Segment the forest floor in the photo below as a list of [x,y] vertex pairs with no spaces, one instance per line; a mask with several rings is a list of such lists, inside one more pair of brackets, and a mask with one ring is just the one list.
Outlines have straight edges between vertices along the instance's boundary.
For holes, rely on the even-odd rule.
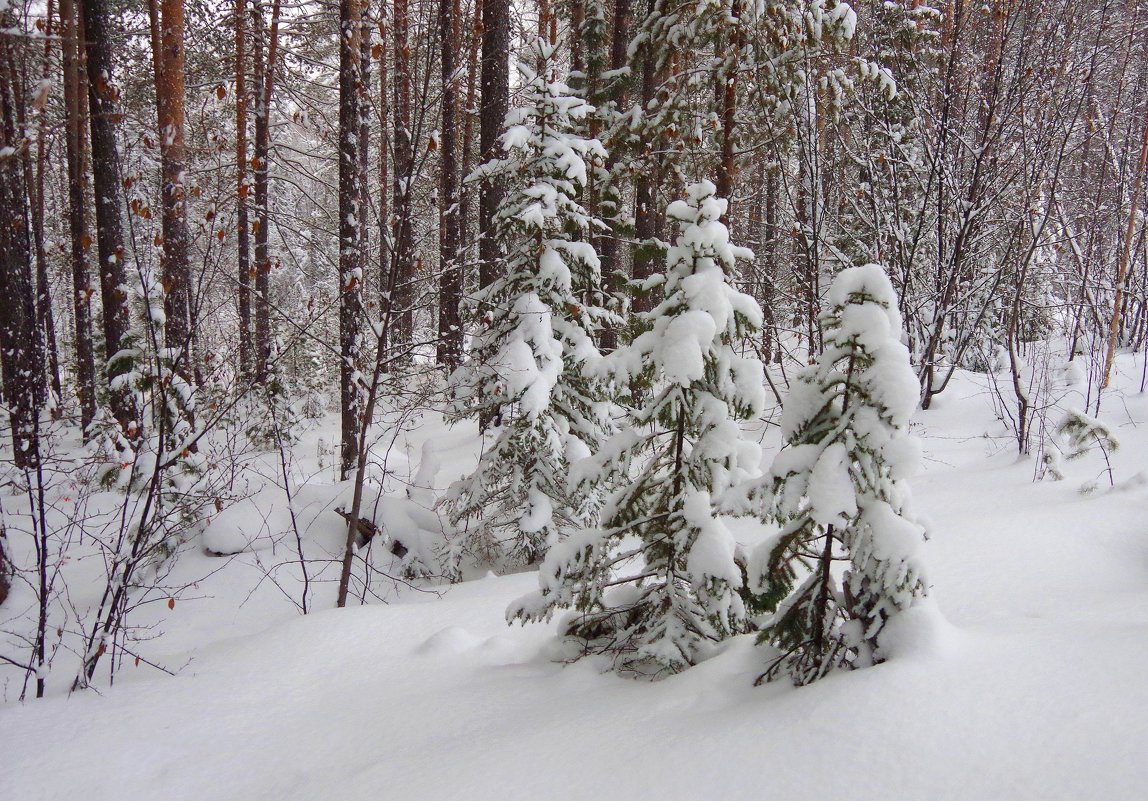
[[[373,589],[390,601],[334,610],[334,574],[344,526],[331,509],[348,490],[335,482],[319,441],[337,441],[334,418],[306,435],[293,451],[297,518],[312,567],[311,614],[299,614],[300,578],[285,531],[283,493],[271,484],[212,520],[203,542],[242,552],[223,561],[196,548],[182,555],[175,570],[198,586],[172,606],[156,603],[138,613],[158,637],[139,647],[176,676],[124,662],[111,686],[67,696],[67,679],[55,680],[46,699],[19,704],[17,671],[6,670],[0,717],[0,799],[195,799],[205,801],[405,799],[594,799],[845,799],[1126,800],[1143,799],[1148,785],[1148,523],[1148,395],[1139,393],[1140,363],[1125,355],[1116,389],[1106,394],[1100,414],[1122,443],[1112,457],[1113,488],[1099,451],[1065,465],[1066,480],[1034,481],[1035,458],[1017,458],[1015,440],[995,411],[985,375],[962,374],[913,424],[925,454],[923,471],[911,481],[917,508],[932,528],[923,552],[931,595],[887,630],[888,661],[871,669],[840,673],[800,690],[785,683],[753,687],[764,660],[751,635],[734,638],[717,656],[684,673],[656,683],[620,678],[592,659],[566,666],[552,661],[557,623],[507,627],[504,609],[537,585],[534,573],[482,577],[430,593],[375,579]],[[400,485],[419,474],[440,489],[473,464],[478,442],[471,428],[449,428],[428,413],[400,432],[388,462],[391,498],[378,513],[390,531],[433,524]],[[1059,393],[1062,406],[1080,405],[1080,383],[1068,374]],[[428,439],[441,470],[418,469]],[[760,533],[739,521],[734,532],[749,544]]]

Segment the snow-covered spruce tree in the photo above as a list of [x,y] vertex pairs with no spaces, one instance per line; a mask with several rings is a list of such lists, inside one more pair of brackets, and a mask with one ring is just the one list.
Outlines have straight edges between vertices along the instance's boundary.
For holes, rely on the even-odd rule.
[[537,620],[548,618],[556,608],[576,608],[564,631],[588,653],[610,654],[617,669],[655,675],[680,671],[704,657],[708,644],[744,629],[745,611],[738,592],[743,582],[734,558],[735,542],[714,509],[718,497],[736,483],[754,477],[761,454],[756,444],[742,438],[738,422],[758,414],[764,405],[762,365],[756,358],[740,356],[735,345],[762,325],[758,303],[731,287],[735,261],[753,254],[730,244],[728,231],[720,221],[727,202],[716,197],[714,184],[706,181],[689,187],[687,199],[670,203],[666,214],[681,227],[675,244],[669,248],[665,273],[655,279],[664,285],[664,301],[643,316],[647,328],[634,342],[605,357],[604,364],[621,384],[640,376],[651,388],[645,404],[579,473],[582,486],[624,483],[605,501],[600,528],[589,528],[552,548],[539,572],[540,590],[509,608],[508,619]]
[[465,561],[499,570],[514,570],[539,561],[548,547],[571,530],[594,521],[597,508],[589,494],[572,495],[567,486],[569,464],[595,451],[608,424],[608,405],[603,402],[605,381],[583,377],[583,364],[598,353],[593,341],[607,314],[593,304],[601,291],[598,257],[588,237],[600,225],[580,204],[577,197],[587,181],[587,161],[605,157],[598,141],[573,134],[575,122],[593,109],[548,74],[555,59],[554,46],[539,41],[520,64],[524,104],[509,113],[502,142],[508,157],[482,166],[477,175],[501,177],[508,189],[496,216],[496,232],[509,254],[497,280],[477,294],[478,327],[468,361],[451,377],[459,400],[470,416],[488,415],[493,422],[487,445],[474,472],[452,485],[443,501],[451,523],[459,532],[450,544],[450,567],[457,576]]
[[[888,619],[925,592],[924,574],[915,552],[925,533],[909,509],[909,492],[903,480],[919,459],[906,427],[919,399],[919,385],[899,337],[901,324],[892,284],[878,265],[842,270],[831,286],[821,322],[825,332],[825,350],[815,363],[800,372],[783,407],[782,428],[788,446],[777,455],[770,471],[772,513],[782,526],[776,537],[758,546],[750,563],[750,580],[756,581],[760,604],[775,613],[763,628],[759,641],[780,650],[758,682],[786,675],[799,685],[811,683],[839,666],[861,667],[883,660],[878,639]],[[847,565],[839,579],[838,563]]]

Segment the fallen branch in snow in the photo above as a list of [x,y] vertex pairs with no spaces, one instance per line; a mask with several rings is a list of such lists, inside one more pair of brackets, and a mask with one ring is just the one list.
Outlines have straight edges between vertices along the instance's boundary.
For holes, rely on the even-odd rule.
[[[361,516],[356,523],[357,536],[355,544],[357,549],[365,547],[374,537],[380,533],[380,527],[370,519]],[[402,542],[397,539],[392,538],[389,548],[390,552],[401,559],[409,550]],[[335,513],[342,517],[348,524],[352,523],[351,514],[341,508],[335,508]]]
[[[364,517],[359,517],[355,524],[357,532],[357,537],[355,541],[355,545],[357,549],[361,549],[368,543],[379,533],[379,528],[374,522]],[[352,523],[352,515],[340,507],[335,509],[335,513],[342,517],[348,524]]]

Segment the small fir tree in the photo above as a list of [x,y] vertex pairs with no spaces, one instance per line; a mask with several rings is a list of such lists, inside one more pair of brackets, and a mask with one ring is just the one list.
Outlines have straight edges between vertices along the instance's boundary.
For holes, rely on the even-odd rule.
[[[1109,454],[1119,449],[1119,442],[1112,430],[1103,422],[1076,409],[1067,411],[1057,427],[1056,434],[1063,443],[1063,447],[1053,443],[1057,449],[1048,449],[1045,454],[1046,469],[1056,480],[1061,480],[1065,477],[1060,470],[1059,453],[1063,452],[1066,459],[1071,460],[1081,459],[1095,447],[1100,451],[1105,461],[1107,475],[1111,486],[1115,486],[1112,466]],[[1088,482],[1081,487],[1081,491],[1086,493],[1095,490],[1095,482]]]
[[466,529],[451,542],[450,566],[457,575],[464,560],[501,570],[516,569],[539,561],[547,548],[571,530],[594,520],[593,496],[571,494],[566,484],[570,464],[595,450],[609,422],[603,382],[583,376],[583,363],[597,355],[594,338],[608,315],[594,304],[601,290],[598,257],[588,238],[600,225],[577,201],[587,179],[588,162],[605,157],[599,141],[574,134],[575,124],[593,109],[563,84],[548,77],[554,61],[554,46],[539,41],[520,65],[524,104],[510,112],[502,142],[508,157],[482,166],[475,176],[499,176],[509,188],[496,216],[496,230],[508,254],[501,277],[476,295],[481,330],[473,339],[470,359],[452,377],[458,400],[468,414],[493,420],[492,439],[473,473],[452,485],[444,501],[452,526]]
[[603,365],[621,385],[640,378],[651,388],[645,403],[578,476],[583,486],[623,483],[605,502],[601,528],[587,529],[552,549],[540,571],[540,590],[512,605],[507,617],[524,621],[548,618],[556,608],[574,607],[577,611],[564,629],[584,651],[609,654],[620,669],[656,674],[680,671],[704,657],[707,645],[744,628],[744,608],[738,592],[742,579],[734,558],[735,542],[716,512],[717,498],[736,483],[754,475],[761,454],[756,445],[743,439],[737,422],[758,414],[764,405],[762,365],[756,358],[740,356],[735,345],[761,326],[761,312],[755,300],[731,287],[736,258],[751,258],[749,251],[730,245],[727,228],[720,222],[727,202],[715,197],[715,186],[707,181],[689,187],[687,200],[671,203],[666,214],[681,227],[675,246],[669,247],[666,272],[654,280],[664,285],[664,301],[643,317],[647,328],[633,343],[605,357]]
[[[767,479],[772,485],[770,514],[782,525],[778,535],[756,549],[749,569],[762,605],[773,612],[758,640],[780,650],[758,682],[786,675],[798,686],[813,682],[839,666],[859,667],[882,661],[879,637],[888,619],[925,592],[924,574],[915,552],[925,531],[911,514],[909,492],[903,480],[919,459],[907,425],[919,399],[919,385],[911,368],[907,349],[898,338],[901,328],[895,293],[882,268],[871,265],[843,270],[833,282],[821,321],[825,331],[825,350],[817,361],[800,372],[783,407],[782,426],[787,446],[776,458]],[[844,574],[839,576],[838,563],[846,563]]]

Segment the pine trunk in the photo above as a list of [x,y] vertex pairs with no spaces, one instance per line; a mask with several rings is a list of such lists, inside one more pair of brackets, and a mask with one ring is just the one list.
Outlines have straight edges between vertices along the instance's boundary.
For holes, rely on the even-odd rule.
[[[19,40],[13,36],[0,36],[0,155],[0,205],[5,211],[0,217],[0,285],[5,289],[0,295],[0,364],[3,374],[4,399],[9,412],[15,466],[22,469],[35,468],[39,459],[38,416],[41,395],[39,378],[42,374],[42,341],[37,330],[29,220],[25,178],[28,150],[17,119],[18,88],[14,83],[19,55],[16,51]],[[14,10],[0,11],[0,30],[16,30],[17,24]]]
[[162,180],[162,247],[161,272],[164,291],[165,321],[165,341],[167,348],[180,351],[175,358],[175,372],[189,382],[191,377],[190,352],[190,284],[185,174],[186,152],[185,140],[184,17],[183,0],[157,0],[152,0],[153,52]]
[[[596,247],[600,260],[605,292],[611,298],[620,297],[624,291],[626,279],[620,257],[618,222],[621,210],[617,186],[608,186],[603,194],[600,215],[614,229],[597,238]],[[615,110],[621,110],[625,103],[627,94],[627,82],[616,76],[627,64],[631,7],[630,0],[614,0],[609,69],[612,74],[609,99]],[[613,351],[619,346],[618,331],[610,328],[603,330],[599,344],[603,352]],[[608,176],[615,176],[619,155],[614,148],[610,148],[605,169]]]
[[471,173],[472,161],[475,111],[477,95],[478,56],[482,37],[482,8],[483,0],[475,0],[467,60],[467,91],[464,111],[461,150],[461,168],[460,172],[463,182],[459,192],[460,252],[468,250],[471,242],[471,211],[473,195],[472,185],[465,182],[466,177]]
[[[510,6],[508,0],[484,0],[482,10],[480,147],[482,163],[486,163],[499,157],[501,151],[499,139],[508,109],[509,95],[509,73],[508,62],[509,48]],[[479,226],[480,286],[485,287],[492,283],[499,271],[501,251],[494,230],[495,214],[501,202],[503,189],[497,180],[487,180],[481,185],[479,203]]]
[[[107,379],[111,382],[132,369],[132,357],[120,354],[130,329],[130,314],[121,219],[121,179],[116,129],[120,116],[118,105],[119,92],[113,83],[112,44],[109,38],[111,22],[106,0],[80,0],[87,66],[91,156],[95,201],[100,280]],[[129,393],[123,387],[110,391],[110,406],[113,414],[125,432],[132,436],[133,427],[138,429]]]
[[248,160],[247,149],[247,110],[248,98],[246,84],[246,15],[245,0],[235,0],[235,63],[236,139],[237,251],[239,332],[239,350],[240,372],[243,377],[250,378],[253,366],[251,330],[252,319],[251,284],[253,273],[251,264],[249,219],[247,198],[250,191],[247,175]]
[[359,394],[357,386],[360,302],[363,271],[361,240],[361,201],[359,148],[361,128],[360,104],[361,48],[361,13],[358,0],[340,0],[339,151],[339,204],[340,338],[341,478],[347,479],[357,464],[360,419]]
[[96,387],[91,302],[93,292],[87,256],[91,243],[85,211],[85,148],[87,140],[83,130],[86,123],[84,98],[85,84],[78,18],[74,0],[61,0],[60,12],[63,29],[62,45],[66,118],[66,143],[68,186],[68,218],[70,238],[70,256],[73,286],[73,310],[75,338],[77,394],[80,406],[82,427],[85,437],[96,413]]
[[261,5],[253,7],[255,26],[255,78],[257,101],[255,112],[253,168],[255,195],[255,301],[254,305],[255,363],[255,377],[258,384],[266,383],[272,347],[272,337],[270,315],[270,273],[272,268],[269,245],[269,190],[270,106],[273,93],[280,6],[278,0],[273,5],[269,31],[266,35],[266,50],[263,49],[265,36]]
[[456,69],[458,0],[439,0],[439,27],[442,86],[441,117],[440,244],[438,363],[451,370],[458,366],[462,351],[462,329],[460,317],[463,277],[459,261],[460,226],[458,200],[457,124],[456,120],[458,95]]
[[[38,126],[36,156],[34,166],[29,161],[26,171],[29,181],[29,197],[32,201],[30,209],[36,272],[36,311],[37,325],[43,338],[47,362],[42,369],[44,373],[42,391],[46,391],[49,384],[56,402],[52,407],[53,416],[59,417],[62,390],[54,315],[51,299],[51,291],[45,242],[45,181],[47,126],[42,102],[35,100],[33,105],[38,117]],[[46,86],[51,80],[52,48],[55,37],[49,36],[44,38],[41,78]],[[46,11],[48,30],[54,34],[51,21],[54,14],[54,0],[48,0]]]
[[392,255],[388,318],[393,324],[391,341],[396,351],[400,352],[411,344],[413,328],[412,297],[413,293],[414,261],[412,230],[411,185],[413,181],[414,153],[411,135],[411,90],[408,0],[395,0],[393,6],[394,84],[393,107],[394,145]]
[[[380,4],[380,41],[377,58],[379,65],[379,99],[378,116],[380,135],[378,154],[378,185],[377,200],[379,204],[378,219],[379,228],[378,281],[380,315],[385,315],[390,304],[391,254],[390,185],[389,181],[391,140],[389,133],[390,108],[388,98],[388,87],[389,77],[385,30],[386,2]],[[389,334],[385,326],[381,333],[385,339]]]
[[728,45],[725,68],[718,71],[719,84],[717,90],[722,119],[720,160],[716,186],[717,196],[727,200],[727,207],[721,221],[727,228],[731,227],[733,209],[734,181],[736,170],[734,147],[734,135],[736,122],[737,80],[740,63],[741,37],[740,19],[741,11],[741,0],[731,0]]
[[[641,167],[636,177],[635,185],[635,231],[638,242],[634,254],[632,276],[636,283],[647,279],[658,270],[662,258],[655,246],[658,212],[657,193],[659,178],[659,156],[656,151],[661,137],[651,131],[647,131],[646,151],[640,156]],[[657,87],[657,72],[653,47],[648,42],[643,51],[641,62],[641,109],[650,109],[656,97]],[[637,313],[647,312],[653,307],[648,292],[636,291],[633,297],[632,308]],[[653,13],[656,0],[649,0],[648,13]]]

